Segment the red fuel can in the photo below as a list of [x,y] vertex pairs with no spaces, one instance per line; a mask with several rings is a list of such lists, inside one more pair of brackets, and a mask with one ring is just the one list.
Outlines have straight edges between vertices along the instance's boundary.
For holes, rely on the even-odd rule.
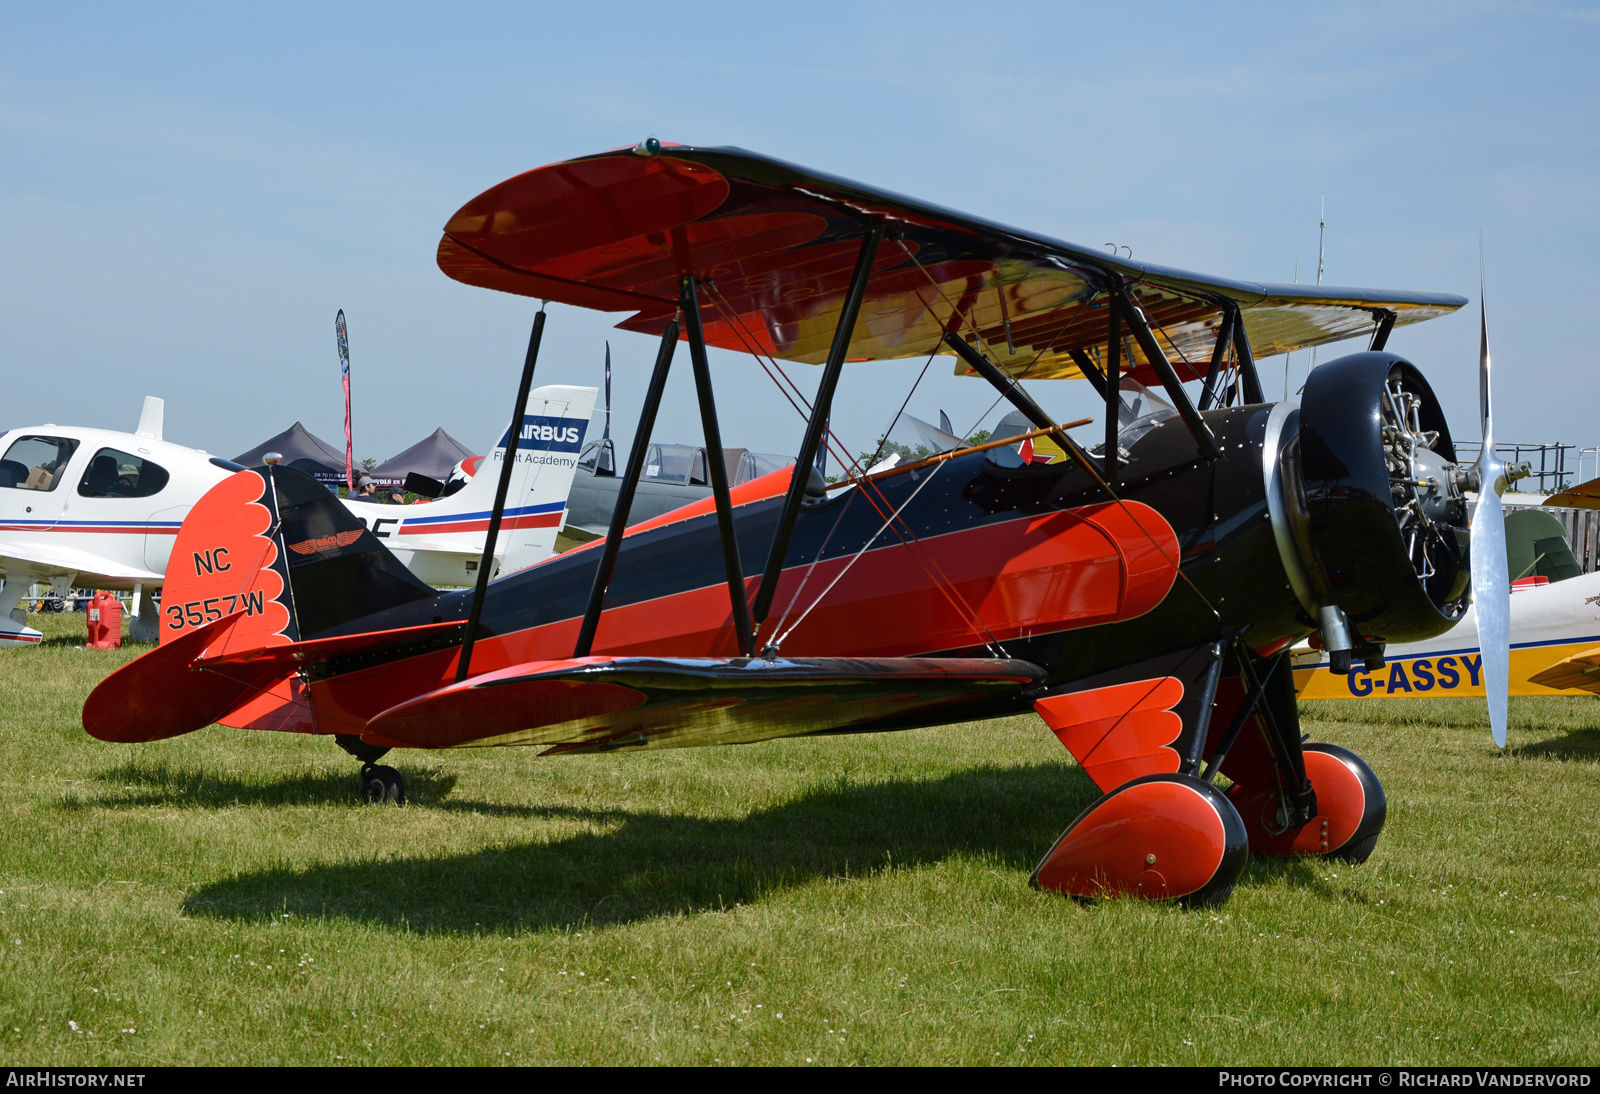
[[115,596],[105,590],[98,590],[92,598],[87,609],[88,647],[104,650],[120,647],[122,606]]

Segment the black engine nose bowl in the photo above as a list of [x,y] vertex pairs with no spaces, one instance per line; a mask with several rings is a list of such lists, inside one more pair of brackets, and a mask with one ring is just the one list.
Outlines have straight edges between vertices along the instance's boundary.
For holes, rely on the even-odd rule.
[[1324,585],[1357,633],[1385,642],[1417,641],[1446,631],[1465,611],[1468,585],[1468,516],[1456,479],[1455,452],[1444,416],[1430,387],[1415,366],[1390,352],[1366,352],[1347,356],[1315,368],[1307,381],[1301,407],[1296,457],[1302,491],[1295,501]]

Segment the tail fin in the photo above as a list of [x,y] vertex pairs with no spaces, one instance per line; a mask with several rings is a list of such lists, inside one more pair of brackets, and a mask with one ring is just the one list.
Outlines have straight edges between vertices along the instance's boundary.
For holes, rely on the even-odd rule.
[[[518,447],[496,549],[501,574],[520,569],[550,556],[554,551],[555,537],[562,525],[568,497],[597,393],[596,388],[549,385],[531,391],[521,422]],[[509,426],[467,485],[448,497],[407,508],[398,531],[397,545],[405,547],[409,536],[425,536],[429,544],[459,541],[462,547],[477,551],[482,549],[510,436]]]
[[346,622],[397,605],[435,596],[435,590],[415,578],[328,490],[305,473],[280,465],[238,472],[209,490],[190,512],[176,538],[168,566],[162,601],[161,642],[165,644],[213,621],[241,612],[247,617],[229,630],[224,645],[232,651],[286,644],[314,637]]

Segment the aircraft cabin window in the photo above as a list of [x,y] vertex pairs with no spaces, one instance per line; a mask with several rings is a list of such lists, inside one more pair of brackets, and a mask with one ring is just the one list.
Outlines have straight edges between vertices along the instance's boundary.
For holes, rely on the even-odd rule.
[[579,468],[588,471],[597,476],[615,476],[614,443],[609,439],[588,442],[582,449],[578,463]]
[[648,449],[644,477],[661,482],[668,482],[681,485],[689,483],[696,450],[683,445],[653,445]]
[[706,454],[704,449],[697,449],[693,457],[689,480],[691,485],[705,486],[709,484]]
[[796,461],[794,457],[766,454],[747,451],[740,457],[732,485],[740,485],[784,468],[793,466]]
[[105,448],[98,451],[91,460],[78,488],[79,496],[99,498],[140,498],[154,496],[168,483],[169,473],[163,468],[143,458],[117,450]]
[[[1118,447],[1128,450],[1141,438],[1161,423],[1178,416],[1178,412],[1163,395],[1129,377],[1123,377],[1120,385],[1118,413]],[[1103,442],[1098,448],[1103,450]]]
[[42,436],[23,436],[9,446],[4,456],[0,458],[0,487],[45,491],[53,491],[59,484],[61,475],[79,443],[72,439]]

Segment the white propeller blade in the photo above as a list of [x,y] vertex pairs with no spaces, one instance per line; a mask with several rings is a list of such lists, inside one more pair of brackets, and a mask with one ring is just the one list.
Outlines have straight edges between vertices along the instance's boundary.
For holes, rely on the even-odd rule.
[[1495,457],[1491,405],[1491,364],[1482,291],[1480,286],[1480,404],[1483,446],[1475,467],[1478,485],[1478,501],[1472,517],[1470,560],[1472,592],[1476,610],[1483,676],[1493,736],[1497,747],[1506,747],[1510,638],[1510,588],[1504,532],[1504,518],[1501,495],[1508,485],[1504,465]]

